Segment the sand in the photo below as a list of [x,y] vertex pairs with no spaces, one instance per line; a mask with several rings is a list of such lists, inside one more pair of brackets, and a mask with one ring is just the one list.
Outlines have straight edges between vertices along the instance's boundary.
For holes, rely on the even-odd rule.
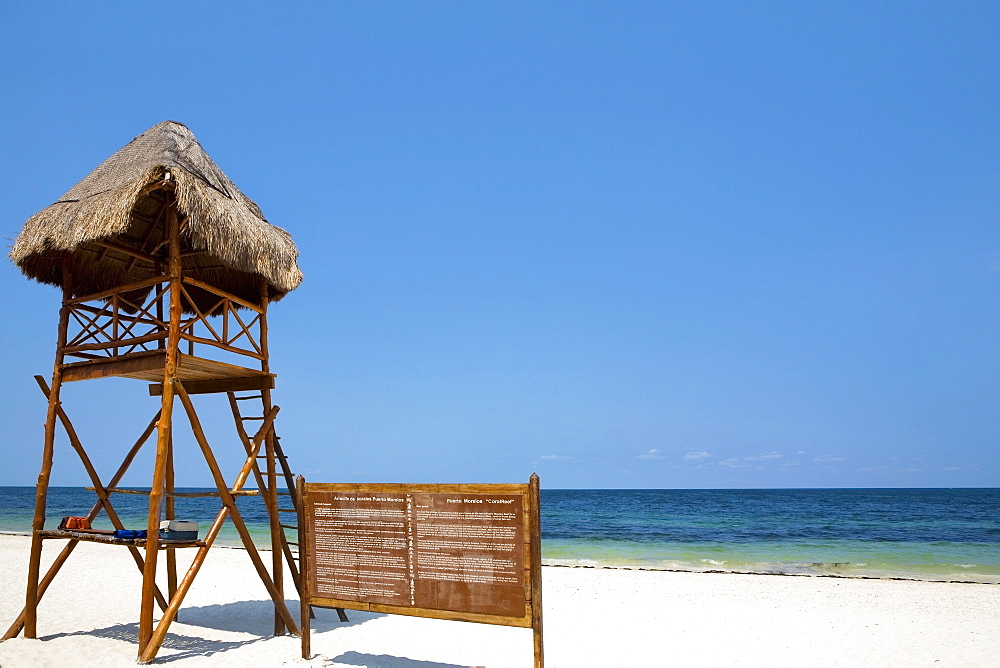
[[[610,666],[1000,666],[1000,585],[756,575],[717,574],[544,567],[543,571],[546,665],[552,667]],[[349,611],[350,623],[339,623],[333,610],[317,610],[312,639],[313,659],[301,660],[299,640],[293,636],[270,637],[272,608],[245,552],[237,549],[213,549],[157,659],[158,664],[182,666],[359,666],[392,668],[523,667],[532,665],[530,630]],[[39,606],[39,640],[14,639],[0,644],[0,666],[135,666],[140,575],[125,549],[81,543]],[[22,608],[29,540],[20,536],[0,536],[0,624],[5,629]],[[51,540],[43,558],[50,561],[61,545]]]

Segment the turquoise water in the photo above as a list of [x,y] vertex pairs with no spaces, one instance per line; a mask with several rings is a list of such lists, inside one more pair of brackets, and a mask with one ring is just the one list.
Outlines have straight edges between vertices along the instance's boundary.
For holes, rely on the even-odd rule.
[[[0,487],[0,532],[30,533],[34,509],[35,487]],[[79,487],[49,487],[46,508],[46,528],[56,528],[63,516],[85,516],[96,501],[95,493]],[[262,499],[258,497],[237,497],[237,507],[258,547],[270,547],[269,522]],[[176,498],[176,517],[198,521],[202,538],[213,521],[221,505],[216,497]],[[131,529],[145,529],[147,524],[148,497],[139,495],[113,494],[111,501],[124,526]],[[215,543],[219,545],[241,546],[241,541],[231,521],[227,520]],[[113,528],[103,511],[93,523],[93,528],[106,529]],[[216,491],[207,488],[176,488],[177,492],[203,492]]]
[[[552,565],[880,577],[894,577],[1000,583],[1000,489],[829,489],[817,490],[542,490],[543,562]],[[0,531],[29,533],[34,501],[34,488],[0,486]],[[85,515],[94,501],[94,494],[79,488],[51,488],[48,500],[47,526],[55,526],[63,515]],[[258,546],[268,545],[267,517],[259,497],[242,497],[237,502]],[[214,498],[178,499],[177,516],[198,521],[204,534],[220,505]],[[145,496],[114,495],[115,508],[128,528],[145,527]],[[228,521],[219,539],[219,544],[240,545],[239,537]],[[94,526],[111,528],[103,514]]]
[[1000,583],[1000,489],[817,489],[811,490],[543,490],[543,557],[548,564],[604,566],[700,571],[721,571],[953,580]]

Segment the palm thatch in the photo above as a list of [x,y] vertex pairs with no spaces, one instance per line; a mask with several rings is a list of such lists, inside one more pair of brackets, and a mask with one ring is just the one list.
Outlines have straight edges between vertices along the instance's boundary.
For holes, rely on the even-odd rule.
[[[267,222],[257,205],[240,191],[206,153],[187,126],[167,120],[144,132],[103,162],[56,202],[27,220],[9,255],[25,275],[46,284],[62,285],[63,255],[70,253],[74,297],[92,294],[159,275],[166,251],[164,214],[166,207],[175,205],[181,221],[183,273],[251,302],[260,303],[261,276],[266,282],[271,300],[279,299],[299,285],[303,277],[297,265],[298,250],[287,232]],[[206,294],[195,300],[210,303],[211,297]]]

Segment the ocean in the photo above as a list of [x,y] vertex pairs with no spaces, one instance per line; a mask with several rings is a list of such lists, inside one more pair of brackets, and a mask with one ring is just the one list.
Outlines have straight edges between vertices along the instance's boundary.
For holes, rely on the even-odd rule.
[[[543,563],[550,565],[694,571],[707,571],[894,578],[1000,583],[1000,488],[980,489],[781,489],[749,490],[542,490]],[[0,532],[29,534],[34,502],[34,487],[0,487]],[[97,497],[82,488],[53,487],[48,496],[47,526],[55,527],[63,515],[85,515]],[[216,514],[218,501],[212,498],[178,498],[176,516],[198,521],[204,533]],[[237,503],[258,545],[267,546],[267,518],[260,497],[241,497]],[[127,528],[145,528],[145,496],[113,495],[114,506]],[[240,545],[235,531],[228,521],[217,544]],[[103,513],[95,523],[96,528],[111,528]],[[190,488],[177,491],[210,491]]]
[[1000,583],[1000,488],[982,489],[823,489],[709,490],[543,490],[543,559],[547,564],[605,566],[678,570],[907,578]]

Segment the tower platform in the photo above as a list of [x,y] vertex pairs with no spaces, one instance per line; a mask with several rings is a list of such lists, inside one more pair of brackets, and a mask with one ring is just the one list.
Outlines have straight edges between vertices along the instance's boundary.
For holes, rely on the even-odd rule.
[[[269,389],[273,389],[275,374],[181,353],[177,353],[178,358],[176,376],[184,383],[188,393],[193,394]],[[165,350],[139,352],[118,356],[69,363],[61,365],[63,382],[69,382],[108,377],[124,377],[150,382],[150,396],[161,396],[166,356]]]

